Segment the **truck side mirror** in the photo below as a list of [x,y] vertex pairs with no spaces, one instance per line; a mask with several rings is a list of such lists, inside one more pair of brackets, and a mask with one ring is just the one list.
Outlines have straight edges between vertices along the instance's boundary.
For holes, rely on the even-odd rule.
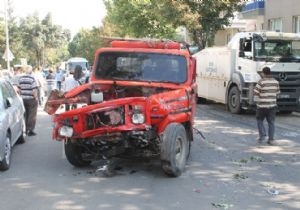
[[244,51],[240,51],[239,53],[239,57],[243,57],[241,58],[245,57],[245,52]]

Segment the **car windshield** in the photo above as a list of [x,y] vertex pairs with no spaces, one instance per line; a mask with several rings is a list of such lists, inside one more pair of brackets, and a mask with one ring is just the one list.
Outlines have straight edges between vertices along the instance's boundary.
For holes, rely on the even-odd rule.
[[130,52],[104,52],[99,55],[96,68],[94,73],[95,79],[112,80],[120,80],[139,81],[160,82],[183,83],[187,80],[187,65],[185,56],[166,54],[152,53]]
[[260,42],[255,42],[255,59],[257,60],[266,61],[270,61],[291,62],[300,62],[300,41],[282,40],[266,40],[268,41]]

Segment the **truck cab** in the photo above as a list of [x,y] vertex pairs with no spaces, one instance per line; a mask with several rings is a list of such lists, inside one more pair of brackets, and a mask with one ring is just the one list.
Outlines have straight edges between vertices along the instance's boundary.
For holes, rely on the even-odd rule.
[[78,57],[72,57],[74,58],[70,58],[66,63],[65,61],[65,69],[67,74],[69,74],[70,70],[74,70],[76,65],[78,65],[82,67],[83,76],[82,80],[84,81],[86,77],[89,77],[90,75],[90,68],[88,60],[84,58]]

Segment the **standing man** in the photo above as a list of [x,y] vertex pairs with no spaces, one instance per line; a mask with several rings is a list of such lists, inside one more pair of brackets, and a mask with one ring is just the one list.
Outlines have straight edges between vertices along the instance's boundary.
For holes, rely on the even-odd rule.
[[[82,76],[82,67],[80,65],[76,65],[74,70],[70,70],[70,72],[69,76],[65,78],[62,88],[62,92],[66,93],[75,88],[81,85],[81,84],[79,80]],[[77,107],[76,104],[73,104],[72,107],[70,107],[70,104],[66,104],[65,110],[68,111],[72,108],[73,109]]]
[[59,66],[57,66],[56,70],[55,79],[57,82],[57,87],[59,91],[61,91],[62,85],[63,79],[64,81],[64,76],[62,71],[61,71]]
[[41,106],[43,104],[44,94],[44,84],[45,82],[43,77],[39,69],[39,67],[35,68],[33,75],[36,80],[38,95],[38,104]]
[[55,79],[55,75],[52,70],[53,69],[49,69],[49,72],[47,76],[46,75],[47,89],[47,97],[49,97],[52,91],[52,90],[57,89],[57,85],[56,87],[57,84]]
[[26,74],[23,75],[19,77],[19,81],[18,84],[20,92],[21,97],[22,97],[25,109],[25,114],[26,134],[29,136],[34,136],[37,134],[34,132],[36,121],[37,112],[38,104],[38,96],[36,80],[32,74],[32,68],[33,67],[29,66],[26,69]]
[[266,137],[266,132],[264,126],[264,119],[266,119],[268,123],[268,144],[273,145],[274,143],[274,139],[275,125],[274,125],[276,113],[277,103],[277,96],[280,92],[279,84],[278,81],[271,77],[271,71],[269,67],[264,67],[262,70],[262,78],[258,82],[254,90],[254,95],[257,96],[257,108],[256,115],[257,123],[259,134],[258,143],[262,143],[262,142]]

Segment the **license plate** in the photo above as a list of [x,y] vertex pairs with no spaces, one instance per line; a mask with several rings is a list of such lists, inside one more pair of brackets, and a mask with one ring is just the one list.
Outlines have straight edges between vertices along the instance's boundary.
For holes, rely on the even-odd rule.
[[285,94],[281,94],[280,93],[279,98],[290,98],[290,96]]

